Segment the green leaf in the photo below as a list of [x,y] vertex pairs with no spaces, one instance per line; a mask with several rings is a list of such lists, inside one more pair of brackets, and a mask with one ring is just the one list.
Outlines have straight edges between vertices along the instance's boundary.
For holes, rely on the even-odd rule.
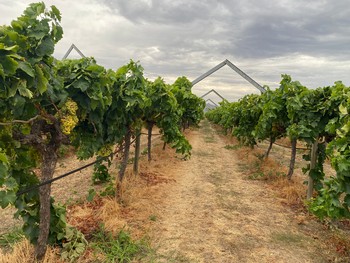
[[66,217],[65,213],[61,213],[59,216],[60,220],[65,224],[68,223],[66,221]]
[[63,34],[63,30],[61,26],[54,25],[52,26],[53,28],[53,33],[55,37],[55,42],[57,43],[61,38],[62,40]]
[[57,240],[63,240],[61,239],[65,238],[65,233],[63,232],[61,232],[57,234]]
[[37,75],[37,88],[40,94],[42,94],[47,90],[48,82],[48,81],[44,75],[44,74],[41,68],[37,65],[35,65],[35,71]]
[[17,181],[12,177],[8,177],[10,178],[7,178],[4,184],[4,186],[5,186],[7,190],[17,190],[18,186]]
[[11,22],[11,26],[17,31],[21,31],[23,28],[23,26],[21,22],[14,20]]
[[100,73],[104,71],[104,68],[101,66],[96,64],[93,64],[89,65],[86,69],[86,70],[98,73]]
[[41,57],[51,55],[54,51],[54,41],[49,37],[44,37],[40,42],[37,48],[36,49],[36,54]]
[[20,61],[18,64],[18,68],[25,72],[29,76],[34,78],[35,74],[35,72],[30,63],[24,61]]
[[78,81],[74,82],[74,84],[73,84],[75,88],[79,89],[83,92],[84,92],[90,87],[90,83],[87,81],[83,79],[79,79]]
[[6,44],[0,43],[0,50],[10,51],[17,52],[19,48],[19,46],[17,45],[15,45],[8,47],[4,45]]
[[5,164],[8,164],[8,159],[5,153],[0,152],[0,161]]
[[0,55],[0,63],[2,66],[5,74],[8,75],[14,75],[18,67],[18,62],[10,56],[9,55],[3,56]]
[[4,183],[6,179],[8,172],[8,167],[2,163],[0,163],[0,186],[1,188]]
[[42,2],[38,3],[34,3],[30,4],[30,5],[24,12],[25,15],[32,19],[34,19],[38,16],[45,11],[45,4]]
[[4,81],[5,78],[5,74],[3,66],[0,64],[0,75]]
[[345,204],[349,207],[350,207],[350,194],[347,194],[344,199]]
[[60,11],[55,7],[57,6],[52,5],[51,8],[52,12],[58,20],[59,21],[61,21],[61,15]]
[[30,99],[33,98],[33,94],[27,87],[27,81],[22,79],[22,80],[19,81],[19,84],[17,88],[19,92],[20,95],[24,97],[26,97]]
[[94,189],[90,189],[88,193],[87,200],[88,202],[92,202],[96,194],[95,190]]
[[35,38],[37,40],[39,40],[43,38],[47,35],[47,32],[43,31],[42,31],[34,30],[36,31],[31,31],[29,35],[27,36]]
[[16,196],[15,192],[9,191],[0,191],[0,205],[2,209],[3,209],[10,205],[10,204],[14,204],[14,201],[15,203],[17,197]]
[[348,114],[347,107],[342,104],[339,106],[339,109],[340,113],[344,115]]

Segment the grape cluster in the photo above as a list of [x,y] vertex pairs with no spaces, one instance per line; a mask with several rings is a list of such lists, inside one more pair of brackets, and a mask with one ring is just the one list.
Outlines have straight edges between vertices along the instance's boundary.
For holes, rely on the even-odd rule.
[[61,122],[62,132],[67,135],[69,135],[79,121],[78,117],[76,116],[76,112],[78,108],[77,103],[70,99],[68,99],[64,105],[61,110],[61,116],[62,116],[60,120]]
[[106,157],[110,155],[113,151],[113,145],[112,145],[109,144],[105,145],[96,153],[100,156]]

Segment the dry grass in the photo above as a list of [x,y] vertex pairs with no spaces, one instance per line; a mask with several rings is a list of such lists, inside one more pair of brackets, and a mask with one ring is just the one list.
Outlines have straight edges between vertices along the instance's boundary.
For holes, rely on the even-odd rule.
[[240,160],[243,171],[250,179],[262,180],[266,182],[271,188],[275,190],[278,196],[284,199],[282,202],[294,208],[300,208],[304,207],[304,201],[306,197],[305,186],[303,183],[303,179],[296,175],[294,176],[293,180],[288,180],[285,176],[288,170],[286,166],[282,166],[273,158],[263,159],[264,150],[257,148],[252,149],[248,147],[243,147],[236,150],[237,156]]
[[306,196],[305,187],[301,182],[295,181],[291,181],[285,178],[277,178],[279,179],[275,180],[271,183],[271,187],[275,189],[275,190],[279,192],[279,196],[283,198],[284,199],[286,204],[293,207],[303,207],[304,205],[304,200],[306,200]]
[[[158,144],[153,147],[153,160],[149,163],[144,155],[140,161],[140,173],[137,177],[133,174],[132,165],[129,165],[126,171],[123,183],[121,188],[122,192],[121,196],[122,202],[118,204],[113,196],[105,198],[97,195],[91,203],[77,204],[69,207],[68,214],[69,223],[78,228],[88,239],[103,225],[105,230],[116,235],[120,230],[125,229],[131,234],[133,238],[138,239],[148,234],[154,221],[149,218],[156,218],[159,216],[157,207],[162,203],[163,198],[163,194],[160,190],[165,184],[174,183],[175,181],[170,174],[165,175],[159,172],[168,166],[181,160],[174,158],[174,150],[167,148],[164,152],[161,148],[163,144]],[[164,159],[172,159],[172,162],[164,162]]]
[[[34,246],[30,244],[28,240],[24,240],[14,245],[13,250],[12,252],[6,254],[0,251],[0,262],[3,263],[31,263],[38,262],[35,260],[34,253]],[[48,248],[44,258],[41,262],[42,263],[58,263],[62,262],[59,255],[57,250],[53,248],[49,247]]]
[[[138,239],[148,234],[155,220],[150,220],[150,216],[158,217],[157,207],[162,201],[163,197],[159,190],[163,184],[171,183],[175,182],[175,180],[158,172],[160,170],[169,165],[173,165],[173,163],[164,163],[161,159],[168,158],[174,159],[173,162],[182,162],[174,157],[174,151],[168,148],[165,151],[161,150],[161,144],[153,149],[154,160],[150,163],[147,162],[146,158],[142,158],[140,164],[140,176],[133,176],[131,164],[127,169],[123,186],[123,203],[122,205],[115,201],[114,197],[109,197],[103,198],[97,195],[92,202],[88,202],[72,205],[67,208],[68,222],[78,228],[85,235],[87,239],[91,239],[94,233],[103,225],[105,230],[114,234],[118,233],[121,229],[127,229],[131,234],[133,238]],[[27,240],[16,244],[11,252],[5,254],[0,251],[0,262],[9,263],[31,263],[36,262],[34,258],[34,246],[30,244]],[[62,262],[58,250],[49,247],[43,263],[57,263]],[[89,248],[78,262],[90,262],[92,259],[96,260],[96,255],[91,255],[92,251]]]
[[127,226],[127,222],[121,217],[121,208],[119,203],[113,198],[107,198],[103,200],[103,205],[99,208],[98,213],[98,217],[104,225],[105,230],[112,232],[114,234],[118,233],[119,231]]
[[82,205],[77,205],[70,207],[68,220],[70,224],[76,227],[89,239],[94,232],[99,230],[102,224],[104,227],[107,231],[111,231],[113,233],[117,233],[127,225],[126,221],[122,218],[121,213],[121,209],[120,204],[117,203],[114,198],[102,198],[98,196],[90,203],[86,203]]

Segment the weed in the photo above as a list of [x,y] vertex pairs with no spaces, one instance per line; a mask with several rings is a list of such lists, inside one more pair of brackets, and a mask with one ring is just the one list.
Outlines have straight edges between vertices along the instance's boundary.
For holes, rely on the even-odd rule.
[[112,233],[105,231],[103,225],[98,232],[93,236],[93,239],[90,245],[92,249],[96,252],[100,254],[105,258],[104,262],[120,262],[122,263],[131,262],[132,260],[144,258],[151,250],[147,243],[144,239],[137,241],[133,241],[129,233],[123,230],[120,231],[117,236],[113,236]]
[[150,215],[149,218],[151,221],[156,221],[157,220],[157,216],[155,215]]
[[69,197],[64,203],[65,206],[69,206],[74,204],[75,203],[76,203],[72,197]]
[[8,249],[13,247],[14,245],[15,244],[25,238],[22,228],[17,228],[13,228],[10,232],[6,233],[0,235],[0,248]]
[[253,173],[248,176],[248,179],[255,180],[261,180],[259,179],[266,180],[276,180],[277,178],[281,178],[286,177],[286,174],[284,172],[276,171],[269,170],[269,171],[264,172],[260,170],[258,171]]
[[203,151],[197,151],[192,153],[195,154],[199,156],[200,157],[214,157],[214,154],[209,152]]
[[224,148],[230,150],[236,150],[242,147],[242,145],[238,145],[240,144],[236,145],[225,145]]
[[254,173],[253,173],[248,176],[248,179],[253,180],[258,180],[264,177],[265,175],[263,172],[259,171]]
[[272,238],[276,241],[285,244],[294,244],[303,245],[301,244],[303,241],[303,236],[301,236],[301,235],[288,232],[284,233],[274,233],[272,234]]
[[93,183],[95,184],[107,182],[111,180],[111,178],[108,168],[111,164],[111,162],[109,159],[107,162],[107,167],[104,163],[103,165],[101,160],[94,165],[94,172],[92,178]]
[[265,157],[265,155],[266,154],[257,152],[253,154],[261,161],[263,161]]
[[206,136],[204,139],[205,142],[208,143],[214,143],[215,141],[214,137],[212,136]]
[[148,153],[148,149],[146,148],[142,150],[141,155],[146,155]]
[[88,243],[84,236],[80,231],[73,227],[67,227],[66,229],[65,238],[64,236],[65,241],[62,245],[62,249],[61,256],[64,260],[72,262],[76,260],[82,255],[85,250]]
[[105,188],[104,190],[103,190],[99,193],[101,197],[102,196],[115,196],[115,187],[113,183],[111,182],[109,182]]
[[92,202],[96,194],[96,191],[92,188],[90,189],[89,189],[88,193],[87,198],[86,198],[88,202]]

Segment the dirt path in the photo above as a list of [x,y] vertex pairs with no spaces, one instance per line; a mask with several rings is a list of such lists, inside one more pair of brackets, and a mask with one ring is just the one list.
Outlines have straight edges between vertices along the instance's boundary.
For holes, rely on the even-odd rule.
[[225,143],[206,121],[199,130],[193,131],[190,136],[190,141],[193,147],[193,154],[191,159],[178,165],[171,172],[178,182],[166,188],[167,196],[161,208],[162,215],[156,233],[157,238],[156,245],[161,258],[160,262],[307,262],[329,262],[321,252],[315,239],[299,231],[299,224],[293,219],[294,214],[285,207],[281,205],[273,191],[266,188],[262,182],[250,180],[244,177],[238,169],[238,164],[234,152],[224,148]]

